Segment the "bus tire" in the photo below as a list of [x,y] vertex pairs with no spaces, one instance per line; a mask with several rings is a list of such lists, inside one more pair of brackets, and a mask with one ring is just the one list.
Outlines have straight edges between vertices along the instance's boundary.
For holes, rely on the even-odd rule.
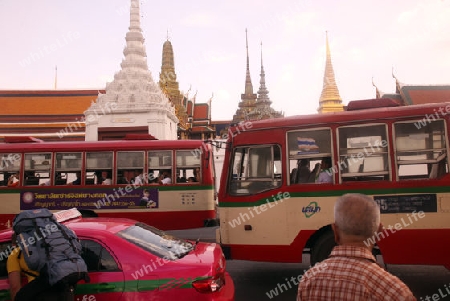
[[336,244],[334,239],[334,235],[333,231],[327,231],[321,235],[316,241],[311,251],[310,262],[311,266],[313,266],[317,263],[320,262],[328,257]]

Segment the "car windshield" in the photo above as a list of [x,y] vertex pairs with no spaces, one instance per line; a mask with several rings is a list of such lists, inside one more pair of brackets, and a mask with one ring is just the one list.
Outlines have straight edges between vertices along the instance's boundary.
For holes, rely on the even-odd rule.
[[153,227],[143,223],[136,223],[136,224],[125,229],[117,233],[118,236],[159,257],[169,260],[175,260],[181,258],[194,249],[194,245],[188,241],[176,238],[161,231]]

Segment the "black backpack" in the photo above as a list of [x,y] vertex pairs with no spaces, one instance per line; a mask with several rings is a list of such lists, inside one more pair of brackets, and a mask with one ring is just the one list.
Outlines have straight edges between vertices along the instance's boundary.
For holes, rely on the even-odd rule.
[[17,243],[28,266],[31,270],[38,271],[42,274],[47,274],[50,285],[53,285],[59,282],[66,282],[69,284],[76,284],[79,280],[84,279],[88,282],[87,267],[81,256],[81,245],[75,233],[64,225],[59,223],[48,209],[36,209],[34,210],[27,210],[20,213],[14,218],[13,225],[13,229],[17,236]]

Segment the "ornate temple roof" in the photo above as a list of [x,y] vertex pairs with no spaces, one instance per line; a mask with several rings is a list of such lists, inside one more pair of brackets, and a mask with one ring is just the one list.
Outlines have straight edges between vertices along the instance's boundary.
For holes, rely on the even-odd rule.
[[268,95],[269,93],[266,87],[265,78],[265,74],[262,56],[262,42],[261,45],[261,62],[260,85],[257,94],[253,93],[253,87],[251,81],[249,66],[248,39],[246,28],[246,70],[245,89],[245,93],[241,95],[241,100],[238,105],[236,112],[233,117],[232,123],[234,124],[246,120],[255,120],[284,117],[282,113],[276,111],[270,107],[272,103]]
[[158,85],[153,79],[152,75],[148,68],[144,43],[144,39],[140,24],[140,11],[139,0],[131,0],[130,17],[130,22],[129,31],[125,34],[126,45],[123,51],[124,57],[121,64],[121,70],[115,74],[112,82],[106,84],[106,94],[99,94],[97,100],[85,113],[86,116],[100,109],[108,103],[115,103],[116,105],[111,113],[121,113],[138,112],[159,111],[164,114],[170,119],[178,123],[174,108],[168,98],[163,93]]
[[11,136],[27,136],[31,135],[48,140],[60,140],[57,134],[61,129],[71,128],[71,132],[65,136],[66,140],[84,140],[84,134],[85,126],[83,113],[95,99],[100,90],[4,90],[0,92],[0,103],[2,107],[0,115],[0,141],[2,137]]
[[[48,140],[85,140],[88,126],[85,122],[85,112],[103,115],[103,109],[126,114],[130,112],[140,111],[146,115],[156,111],[165,111],[176,120],[174,105],[162,92],[158,84],[154,82],[147,65],[144,43],[140,22],[139,0],[131,0],[130,21],[129,30],[126,35],[126,45],[120,71],[114,75],[114,80],[106,85],[106,89],[84,90],[30,90],[24,91],[16,90],[0,91],[0,103],[2,107],[0,114],[0,141],[4,136],[17,135],[31,135]],[[173,51],[171,43],[167,40],[163,46],[162,70],[169,70],[163,74],[171,80],[168,86],[177,90],[179,98],[175,99],[186,109],[180,111],[187,117],[186,107],[189,106],[193,125],[197,125],[196,116],[200,118],[199,123],[204,132],[211,132],[211,123],[210,104],[195,104],[195,96],[193,102],[179,92],[176,80]],[[59,131],[70,129],[62,138],[58,136]],[[104,106],[111,103],[116,104],[115,106]],[[208,106],[207,110],[202,108]],[[204,128],[206,124],[209,128]]]
[[0,90],[0,101],[2,108],[1,112],[2,120],[11,116],[32,115],[50,116],[54,115],[58,116],[69,115],[81,115],[85,110],[97,96],[99,92],[104,92],[104,90]]
[[259,89],[257,93],[257,98],[254,110],[247,114],[250,121],[251,120],[257,120],[283,117],[284,115],[283,113],[276,111],[271,107],[272,102],[268,96],[269,92],[266,87],[265,80],[265,74],[263,62],[262,45],[261,41],[261,66],[260,81],[260,85]]

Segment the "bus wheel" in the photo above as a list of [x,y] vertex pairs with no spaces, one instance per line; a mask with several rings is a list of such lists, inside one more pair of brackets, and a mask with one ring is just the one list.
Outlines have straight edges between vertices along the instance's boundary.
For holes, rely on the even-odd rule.
[[334,235],[333,231],[327,231],[320,236],[314,244],[314,245],[311,251],[310,262],[311,266],[313,266],[317,263],[320,262],[328,257],[336,244],[334,239]]

